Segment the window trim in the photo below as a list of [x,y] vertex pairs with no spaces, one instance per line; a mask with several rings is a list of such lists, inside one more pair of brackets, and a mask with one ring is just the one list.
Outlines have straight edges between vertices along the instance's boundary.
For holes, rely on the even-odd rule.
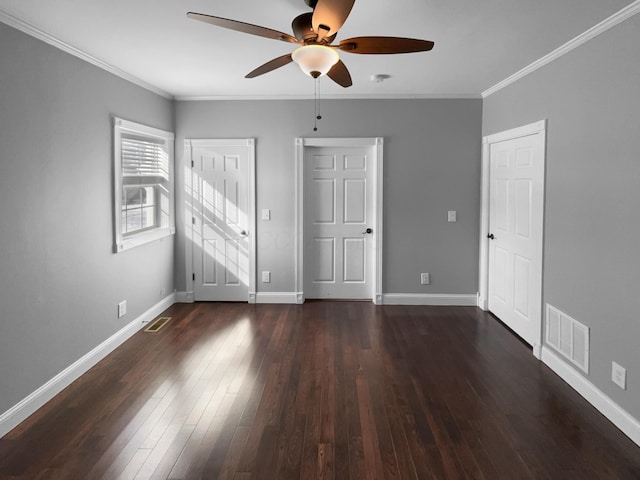
[[[122,119],[114,116],[114,197],[113,201],[114,209],[114,253],[119,253],[144,244],[175,234],[175,203],[174,158],[174,145],[175,137],[174,133]],[[168,155],[169,177],[168,181],[169,199],[169,217],[168,226],[145,229],[127,236],[123,235],[121,222],[122,208],[122,196],[124,188],[124,181],[122,165],[122,133],[150,137],[163,143]]]

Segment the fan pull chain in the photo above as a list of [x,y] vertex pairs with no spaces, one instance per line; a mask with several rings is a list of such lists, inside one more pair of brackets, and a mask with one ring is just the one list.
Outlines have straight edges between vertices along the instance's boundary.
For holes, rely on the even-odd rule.
[[320,110],[319,87],[319,78],[316,78],[315,81],[314,104],[315,110],[314,129],[312,130],[316,131],[318,130],[317,125],[317,120],[319,120],[323,117],[320,114]]

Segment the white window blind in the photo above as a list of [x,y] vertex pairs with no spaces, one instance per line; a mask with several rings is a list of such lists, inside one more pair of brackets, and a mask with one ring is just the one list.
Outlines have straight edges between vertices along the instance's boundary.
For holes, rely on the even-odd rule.
[[115,181],[115,251],[118,252],[174,233],[173,152],[174,135],[170,132],[116,118],[114,124],[115,157],[114,161]]
[[124,177],[159,177],[169,180],[169,156],[165,146],[165,142],[159,139],[150,138],[127,133],[123,133],[121,137],[122,173]]

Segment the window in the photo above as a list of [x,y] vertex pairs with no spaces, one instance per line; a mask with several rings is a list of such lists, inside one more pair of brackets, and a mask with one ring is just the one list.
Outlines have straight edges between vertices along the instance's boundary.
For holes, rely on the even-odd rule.
[[175,233],[174,212],[173,167],[174,133],[168,132],[121,119],[115,118],[114,127],[115,219],[115,251],[119,252]]

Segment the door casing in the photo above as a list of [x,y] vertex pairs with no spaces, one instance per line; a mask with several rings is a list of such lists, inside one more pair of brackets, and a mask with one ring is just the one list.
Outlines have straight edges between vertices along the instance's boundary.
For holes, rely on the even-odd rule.
[[383,194],[382,184],[383,178],[383,137],[372,137],[370,138],[297,138],[295,142],[296,153],[295,157],[296,181],[295,199],[296,209],[295,273],[296,303],[300,304],[305,302],[304,288],[304,201],[305,147],[373,147],[373,208],[374,213],[373,224],[373,267],[370,273],[370,278],[372,287],[371,296],[373,304],[381,304],[383,300],[382,289],[383,215],[382,216]]
[[491,144],[535,134],[538,134],[538,139],[541,144],[542,157],[541,159],[543,172],[542,199],[543,203],[540,207],[542,226],[538,236],[534,238],[535,246],[539,253],[538,257],[540,261],[539,265],[534,266],[539,269],[541,281],[536,286],[539,290],[540,305],[538,309],[539,315],[534,319],[537,323],[536,336],[533,341],[533,355],[540,359],[542,352],[542,329],[543,321],[542,317],[543,257],[544,223],[544,201],[545,195],[544,174],[546,159],[546,119],[537,122],[484,137],[483,142],[481,184],[480,232],[479,245],[479,280],[478,307],[486,311],[488,310],[489,280],[489,247],[488,240],[490,217],[490,156]]

